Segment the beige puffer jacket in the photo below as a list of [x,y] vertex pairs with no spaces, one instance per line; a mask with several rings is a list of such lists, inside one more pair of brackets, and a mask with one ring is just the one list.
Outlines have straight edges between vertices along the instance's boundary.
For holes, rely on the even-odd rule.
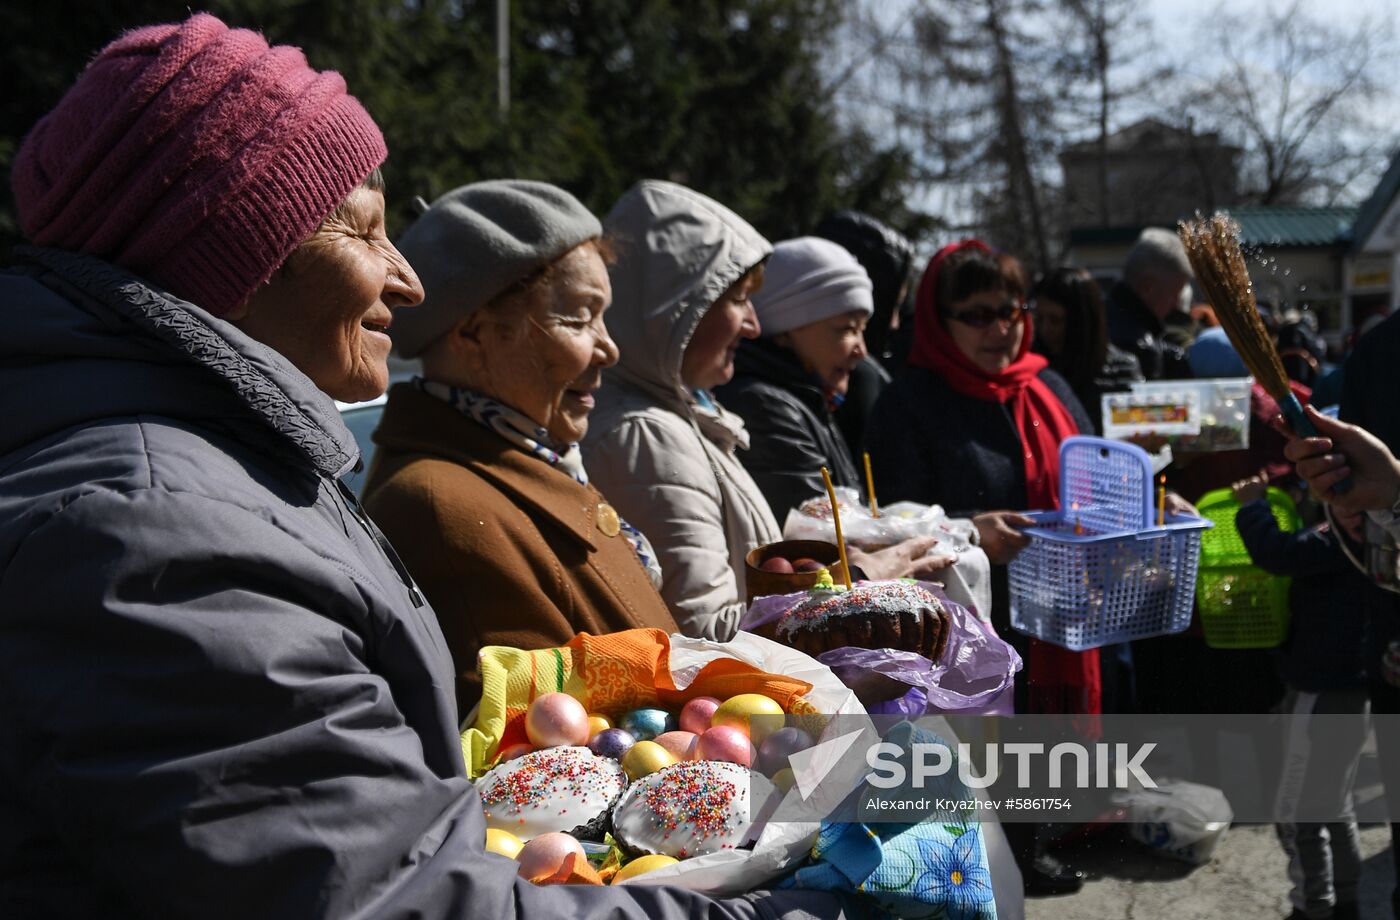
[[645,533],[657,551],[664,577],[662,594],[685,635],[725,640],[733,636],[744,610],[744,557],[751,548],[781,538],[765,499],[734,454],[749,445],[742,421],[720,408],[716,414],[700,407],[681,381],[682,355],[704,313],[732,284],[771,253],[771,245],[745,221],[715,201],[679,185],[646,179],[625,193],[604,222],[608,233],[620,243],[621,258],[610,271],[614,300],[607,314],[607,328],[621,350],[620,363],[606,371],[582,450],[590,479],[628,521]]

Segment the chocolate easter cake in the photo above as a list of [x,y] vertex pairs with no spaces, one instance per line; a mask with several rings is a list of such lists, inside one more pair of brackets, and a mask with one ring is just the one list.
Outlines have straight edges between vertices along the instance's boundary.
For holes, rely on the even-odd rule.
[[601,839],[608,826],[609,814],[628,783],[618,760],[595,755],[587,747],[569,746],[539,750],[497,765],[477,781],[488,827],[507,831],[524,841],[551,831],[567,832],[581,839]]
[[691,761],[671,765],[632,784],[619,802],[612,817],[613,835],[624,848],[635,854],[660,854],[682,859],[740,847],[751,841],[754,821],[776,790],[767,778],[740,765],[715,761]]
[[830,649],[849,646],[874,649],[889,648],[915,652],[937,663],[948,640],[949,617],[940,600],[922,586],[903,581],[858,582],[849,590],[819,587],[811,590],[778,618],[755,629],[760,634],[814,656]]

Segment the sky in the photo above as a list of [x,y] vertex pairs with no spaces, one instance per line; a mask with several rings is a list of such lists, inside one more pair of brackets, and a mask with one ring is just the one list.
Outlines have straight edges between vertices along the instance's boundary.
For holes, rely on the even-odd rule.
[[[1202,35],[1202,27],[1222,12],[1235,15],[1286,9],[1289,0],[1140,0],[1152,21],[1154,44],[1165,56],[1181,64],[1182,71],[1189,74],[1193,61],[1202,60],[1199,53],[1206,50],[1208,34]],[[1371,72],[1386,84],[1395,88],[1386,99],[1366,105],[1368,120],[1379,129],[1382,144],[1387,148],[1400,143],[1400,0],[1297,0],[1297,8],[1303,13],[1324,14],[1327,21],[1344,30],[1351,24],[1369,17],[1374,22],[1391,25],[1394,54],[1376,60]],[[895,23],[905,21],[914,2],[937,2],[937,0],[866,0],[874,3],[882,22]],[[929,189],[931,211],[946,214],[963,210],[959,190]],[[1351,198],[1365,198],[1377,176],[1368,176],[1353,183]],[[857,103],[853,117],[868,122],[875,110]],[[1120,121],[1134,121],[1136,116],[1123,111]],[[910,138],[902,135],[901,140],[908,143]],[[1066,141],[1081,139],[1067,136]]]

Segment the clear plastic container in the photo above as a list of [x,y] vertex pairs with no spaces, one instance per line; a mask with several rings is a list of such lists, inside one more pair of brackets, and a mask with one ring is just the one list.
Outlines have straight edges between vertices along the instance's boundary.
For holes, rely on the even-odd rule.
[[1130,392],[1103,394],[1102,406],[1105,437],[1121,440],[1137,435],[1164,435],[1175,452],[1211,452],[1246,449],[1249,445],[1250,408],[1252,377],[1145,382],[1134,384]]

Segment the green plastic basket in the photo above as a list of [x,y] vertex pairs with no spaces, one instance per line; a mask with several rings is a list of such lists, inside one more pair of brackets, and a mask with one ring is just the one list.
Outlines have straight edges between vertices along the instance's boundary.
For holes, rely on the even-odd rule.
[[[1289,624],[1289,578],[1271,575],[1254,566],[1235,524],[1235,516],[1240,507],[1229,488],[1208,492],[1197,504],[1201,516],[1214,522],[1215,527],[1203,534],[1196,596],[1207,646],[1218,648],[1269,648],[1279,646],[1286,638]],[[1282,530],[1294,533],[1301,525],[1294,503],[1283,491],[1269,487],[1266,498]]]

